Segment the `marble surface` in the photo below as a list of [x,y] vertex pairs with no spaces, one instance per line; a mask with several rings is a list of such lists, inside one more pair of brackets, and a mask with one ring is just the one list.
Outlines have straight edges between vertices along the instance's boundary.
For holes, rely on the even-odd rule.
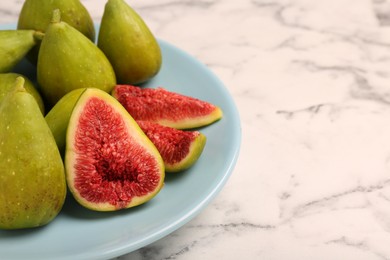
[[[385,0],[332,0],[324,1],[302,0],[191,0],[127,1],[140,13],[157,36],[183,49],[204,63],[223,81],[235,100],[240,113],[243,133],[241,152],[235,170],[223,190],[203,212],[186,225],[164,238],[144,248],[117,258],[121,260],[156,259],[175,259],[179,260],[210,259],[390,259],[390,2]],[[9,0],[0,2],[0,23],[16,22],[23,0]],[[105,0],[83,0],[96,22],[101,18]]]

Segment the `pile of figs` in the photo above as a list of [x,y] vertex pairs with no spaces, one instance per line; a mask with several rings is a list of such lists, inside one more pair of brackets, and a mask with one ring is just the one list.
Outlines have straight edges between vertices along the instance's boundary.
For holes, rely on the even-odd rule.
[[[61,212],[68,190],[79,204],[94,211],[112,211],[129,208],[146,202],[158,194],[163,187],[165,174],[169,172],[181,172],[190,167],[198,160],[206,144],[206,137],[195,128],[206,126],[222,118],[222,110],[214,104],[160,88],[143,88],[139,86],[159,73],[163,58],[159,43],[141,17],[123,0],[107,0],[97,36],[91,16],[79,0],[26,0],[20,12],[17,29],[0,31],[0,229],[17,229],[39,227],[49,223]],[[12,70],[25,58],[36,68],[36,81]]]

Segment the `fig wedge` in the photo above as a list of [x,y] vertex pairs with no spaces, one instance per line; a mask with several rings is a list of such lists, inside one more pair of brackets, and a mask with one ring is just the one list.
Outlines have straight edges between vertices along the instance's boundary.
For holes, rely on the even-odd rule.
[[80,96],[72,112],[67,130],[66,143],[65,164],[68,186],[74,197],[81,205],[92,210],[101,211],[113,211],[133,207],[144,203],[156,196],[163,186],[165,174],[164,163],[157,149],[143,132],[135,121],[120,104],[111,96],[100,89],[88,88]]
[[197,99],[192,97],[169,91],[163,88],[143,88],[131,85],[116,85],[111,94],[122,104],[135,120],[148,121],[179,129],[187,129],[201,127],[212,123],[222,118],[223,114],[221,109],[217,106],[208,102]]

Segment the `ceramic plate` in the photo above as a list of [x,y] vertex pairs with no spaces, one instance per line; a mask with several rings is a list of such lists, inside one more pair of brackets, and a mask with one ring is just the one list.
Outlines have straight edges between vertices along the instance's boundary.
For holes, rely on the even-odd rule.
[[[209,126],[198,129],[207,136],[207,143],[201,157],[195,165],[185,172],[174,174],[167,174],[164,187],[157,196],[145,204],[131,209],[115,212],[95,212],[83,208],[68,194],[67,200],[60,214],[48,225],[37,229],[10,231],[0,231],[0,255],[2,259],[79,259],[108,259],[134,251],[164,237],[182,226],[198,214],[204,209],[223,187],[233,170],[238,156],[241,138],[240,120],[237,110],[232,98],[222,83],[208,68],[186,53],[166,42],[160,41],[163,54],[163,65],[161,70],[155,78],[146,84],[147,87],[160,87],[211,102],[221,107],[224,113],[223,119]],[[26,62],[22,62],[15,70],[34,78],[34,69]],[[2,25],[0,29],[13,29],[13,25]]]

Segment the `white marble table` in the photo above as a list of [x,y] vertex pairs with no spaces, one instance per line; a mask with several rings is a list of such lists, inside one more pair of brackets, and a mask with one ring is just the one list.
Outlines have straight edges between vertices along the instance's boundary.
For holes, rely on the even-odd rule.
[[[191,0],[127,1],[140,13],[156,35],[195,56],[220,77],[234,98],[240,112],[243,132],[241,153],[236,168],[223,190],[203,212],[190,222],[170,235],[144,248],[117,258],[124,260],[153,259],[204,260],[227,259],[390,259],[390,2],[383,0],[332,0],[324,1],[302,0]],[[12,0],[0,2],[0,23],[16,22],[22,1]],[[95,20],[99,20],[102,14],[105,0],[83,0]]]

